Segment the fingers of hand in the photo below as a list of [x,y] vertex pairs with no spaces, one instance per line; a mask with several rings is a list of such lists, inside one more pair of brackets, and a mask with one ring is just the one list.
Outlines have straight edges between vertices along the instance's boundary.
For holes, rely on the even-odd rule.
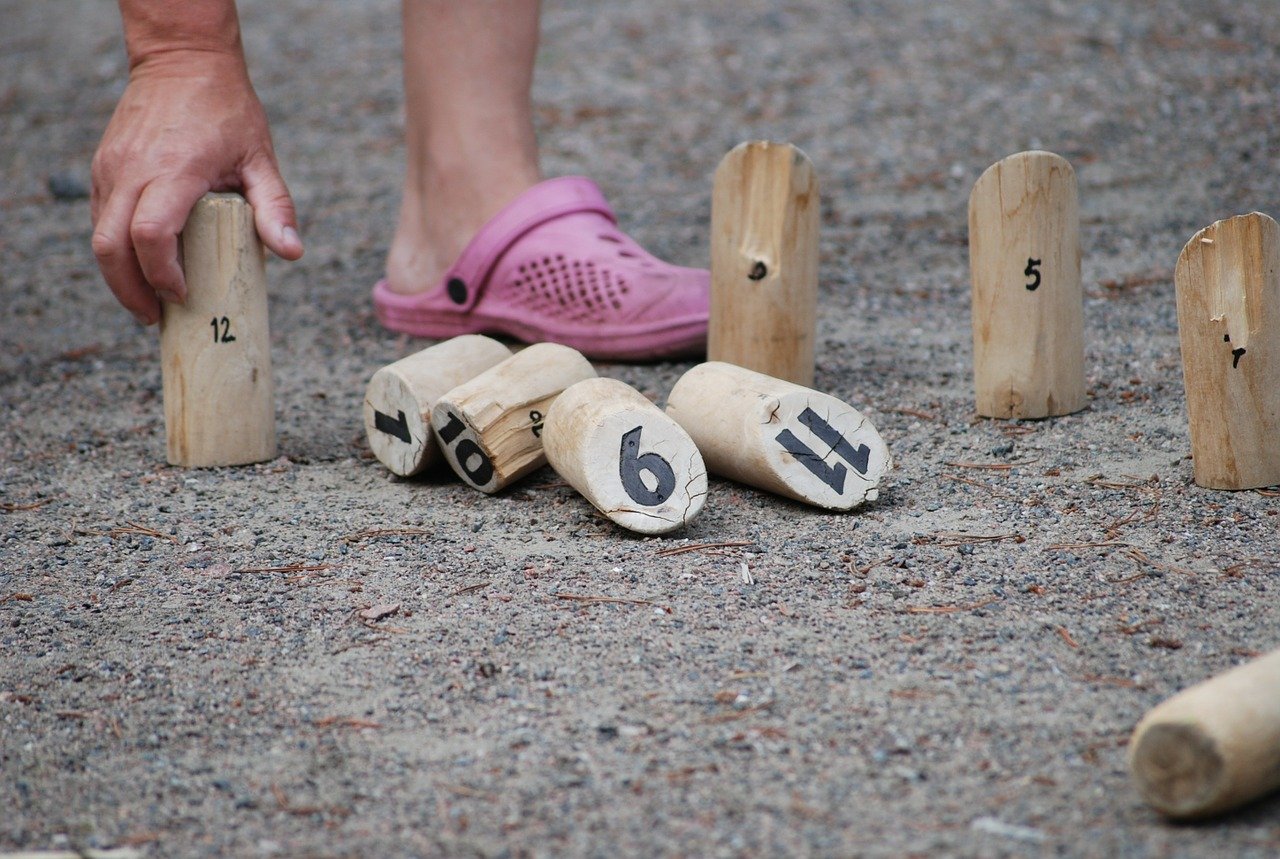
[[159,302],[154,291],[147,282],[134,252],[130,231],[130,225],[138,197],[137,193],[116,187],[101,204],[92,239],[92,248],[103,276],[116,298],[140,323],[148,325],[158,321],[160,314]]
[[243,172],[244,194],[254,211],[256,228],[264,244],[277,255],[288,260],[296,260],[303,255],[303,246],[297,231],[296,211],[290,194],[273,159],[266,155],[262,155],[247,164]]
[[130,224],[129,233],[138,264],[145,279],[164,300],[181,303],[186,298],[186,285],[179,255],[179,235],[193,206],[209,188],[208,183],[198,178],[178,177],[170,179],[157,179],[148,184],[138,199]]

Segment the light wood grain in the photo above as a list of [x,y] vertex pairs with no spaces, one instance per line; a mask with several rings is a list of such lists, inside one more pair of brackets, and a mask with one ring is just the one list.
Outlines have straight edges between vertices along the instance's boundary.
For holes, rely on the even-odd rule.
[[848,510],[878,497],[880,480],[891,465],[888,449],[871,422],[853,407],[830,395],[723,362],[709,362],[690,369],[676,384],[668,398],[667,413],[689,433],[698,447],[710,472],[790,498],[831,510]]
[[716,170],[713,189],[711,231],[711,303],[708,336],[708,359],[732,363],[803,385],[813,384],[818,272],[819,196],[816,174],[806,154],[790,144],[753,141],[738,145],[725,156]]
[[1262,487],[1280,483],[1280,230],[1274,220],[1259,212],[1216,222],[1195,235],[1180,254],[1175,273],[1180,341],[1196,483],[1207,488],[1234,490]]
[[366,389],[363,412],[368,443],[377,458],[392,472],[401,476],[412,476],[422,472],[441,459],[440,447],[430,430],[431,412],[439,398],[458,385],[473,378],[511,356],[511,350],[494,339],[479,335],[463,335],[434,345],[379,369],[371,378]]
[[1280,649],[1183,691],[1151,710],[1136,728],[1130,743],[1130,769],[1142,797],[1159,811],[1174,818],[1203,817],[1226,811],[1280,787]]
[[969,229],[976,406],[979,415],[1000,418],[1041,418],[1072,413],[1086,406],[1083,348],[1083,314],[1077,181],[1069,163],[1053,153],[1034,151],[1013,155],[991,166],[977,181],[969,200]]
[[237,194],[208,194],[194,206],[180,239],[188,294],[184,305],[164,303],[160,327],[161,354],[168,463],[188,467],[209,467],[247,464],[272,459],[276,454],[274,395],[270,350],[266,280],[262,247],[255,228],[251,206]]
[[547,463],[541,438],[546,412],[557,396],[572,384],[597,375],[588,360],[577,351],[563,345],[542,343],[530,346],[441,396],[432,410],[431,427],[448,463],[463,481],[482,492],[495,493]]
[[566,389],[548,409],[542,440],[549,463],[560,475],[608,518],[627,529],[644,534],[663,534],[684,526],[702,511],[707,491],[707,471],[695,443],[679,425],[635,389],[618,380],[599,378],[581,381]]

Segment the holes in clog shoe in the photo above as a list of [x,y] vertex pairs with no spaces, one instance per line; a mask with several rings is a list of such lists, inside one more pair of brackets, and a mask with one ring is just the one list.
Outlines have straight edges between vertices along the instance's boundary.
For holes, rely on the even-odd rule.
[[[626,298],[633,290],[633,285],[617,271],[588,259],[580,259],[560,254],[548,254],[519,264],[511,281],[511,300],[533,313],[581,323],[607,322],[626,307]],[[645,265],[649,261],[642,258],[640,264]]]

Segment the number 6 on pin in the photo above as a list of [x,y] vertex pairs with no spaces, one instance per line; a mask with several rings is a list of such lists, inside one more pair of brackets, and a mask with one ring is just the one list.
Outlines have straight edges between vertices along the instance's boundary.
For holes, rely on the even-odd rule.
[[684,430],[636,390],[617,380],[598,378],[581,381],[565,390],[548,409],[543,430],[543,448],[552,467],[609,519],[630,530],[646,534],[662,534],[683,526],[701,512],[707,491],[707,474],[700,452]]
[[676,384],[668,399],[667,413],[692,436],[712,473],[826,509],[843,511],[878,497],[880,479],[891,465],[889,451],[873,425],[860,412],[833,396],[723,362],[709,362],[690,369]]

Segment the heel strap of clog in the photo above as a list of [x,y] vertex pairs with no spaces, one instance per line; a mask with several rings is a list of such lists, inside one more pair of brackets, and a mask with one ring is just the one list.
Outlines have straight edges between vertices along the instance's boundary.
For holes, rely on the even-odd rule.
[[543,181],[527,190],[505,207],[478,232],[444,277],[446,294],[459,310],[471,310],[484,291],[491,271],[504,254],[528,232],[549,221],[569,215],[595,211],[616,225],[616,217],[596,184],[586,177],[568,176]]

